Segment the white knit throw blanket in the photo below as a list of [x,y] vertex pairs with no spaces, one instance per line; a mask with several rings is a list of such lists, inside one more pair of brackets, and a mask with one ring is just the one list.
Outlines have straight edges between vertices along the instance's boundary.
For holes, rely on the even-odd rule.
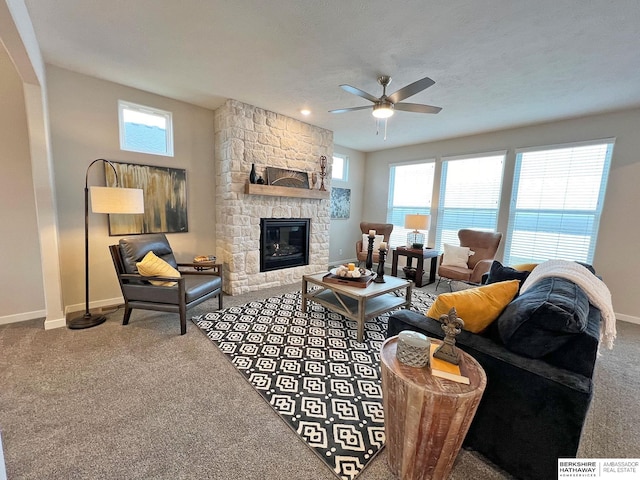
[[560,260],[549,260],[536,266],[527,278],[520,289],[522,294],[536,282],[545,277],[560,277],[568,279],[581,287],[587,295],[590,302],[600,310],[602,317],[600,332],[600,340],[605,344],[607,348],[612,349],[616,334],[616,321],[611,299],[611,294],[607,286],[584,266],[574,261]]

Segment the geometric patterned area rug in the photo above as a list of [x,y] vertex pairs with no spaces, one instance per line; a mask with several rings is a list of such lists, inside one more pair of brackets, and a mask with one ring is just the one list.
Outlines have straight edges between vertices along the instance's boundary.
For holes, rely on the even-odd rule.
[[[362,344],[356,341],[357,332],[356,323],[311,301],[307,303],[307,313],[301,313],[301,292],[295,292],[194,317],[192,321],[202,330],[289,426],[327,465],[342,480],[353,480],[384,446],[385,440],[379,353],[386,334],[388,313],[366,322]],[[414,290],[412,297],[412,310],[426,312],[435,298],[428,294]]]

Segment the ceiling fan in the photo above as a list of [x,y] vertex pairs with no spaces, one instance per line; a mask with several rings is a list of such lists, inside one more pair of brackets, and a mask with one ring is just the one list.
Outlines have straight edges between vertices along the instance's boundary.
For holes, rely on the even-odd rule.
[[345,84],[339,86],[346,91],[371,101],[373,105],[330,110],[329,113],[342,113],[372,108],[374,117],[381,119],[386,119],[393,115],[395,110],[408,111],[408,112],[436,114],[442,110],[442,108],[428,105],[401,102],[403,100],[420,92],[436,83],[428,77],[423,78],[402,88],[390,95],[386,95],[386,89],[392,80],[390,76],[383,75],[377,78],[378,83],[383,87],[382,96],[378,98],[364,91],[352,86]]

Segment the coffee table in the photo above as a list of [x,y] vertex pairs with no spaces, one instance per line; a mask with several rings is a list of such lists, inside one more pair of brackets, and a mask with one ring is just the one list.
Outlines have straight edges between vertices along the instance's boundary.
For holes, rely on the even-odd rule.
[[[312,301],[322,305],[329,310],[342,315],[357,322],[357,342],[363,342],[364,325],[367,320],[400,307],[408,308],[411,304],[412,288],[412,283],[408,281],[394,277],[384,276],[385,283],[377,283],[373,282],[365,288],[355,287],[346,285],[322,282],[327,273],[317,273],[319,274],[304,275],[302,279],[302,312],[307,312],[307,301]],[[310,284],[320,287],[309,291],[307,286]],[[405,290],[405,296],[401,295],[402,290]]]

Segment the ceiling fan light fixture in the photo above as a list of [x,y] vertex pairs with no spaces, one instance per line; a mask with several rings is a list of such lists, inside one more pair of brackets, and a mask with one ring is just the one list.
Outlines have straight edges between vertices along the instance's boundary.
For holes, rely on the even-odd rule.
[[393,104],[389,102],[378,102],[373,107],[373,116],[377,118],[384,119],[391,117],[394,113]]

